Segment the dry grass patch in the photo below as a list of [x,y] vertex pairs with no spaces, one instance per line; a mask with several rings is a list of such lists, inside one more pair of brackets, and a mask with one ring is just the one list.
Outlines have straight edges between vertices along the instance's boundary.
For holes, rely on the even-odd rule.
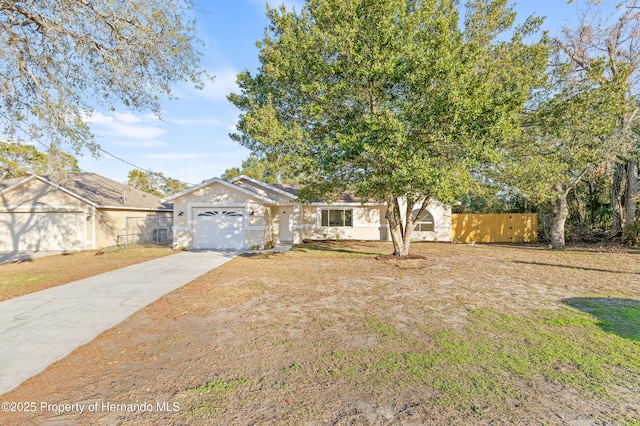
[[99,250],[90,250],[50,256],[11,263],[0,264],[0,301],[74,281],[160,257],[175,253],[171,248],[132,246],[127,249],[114,248]]
[[413,253],[427,257],[404,262],[423,261],[406,268],[393,259],[375,258],[392,250],[389,244],[344,242],[301,245],[286,253],[257,253],[239,257],[152,304],[3,397],[12,401],[41,400],[62,402],[177,403],[180,412],[12,413],[7,420],[27,424],[59,423],[80,424],[311,424],[315,425],[380,424],[632,424],[640,415],[640,263],[636,251],[609,253],[587,250],[554,252],[535,247],[434,244],[414,244]]

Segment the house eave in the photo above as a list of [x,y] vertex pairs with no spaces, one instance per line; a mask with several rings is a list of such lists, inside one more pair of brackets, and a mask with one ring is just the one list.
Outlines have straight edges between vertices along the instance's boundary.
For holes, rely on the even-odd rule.
[[292,200],[296,199],[296,196],[288,192],[272,186],[268,184],[252,178],[245,175],[241,175],[233,179],[229,182],[234,183],[240,180],[246,180],[269,190],[277,193]]
[[173,212],[173,209],[161,208],[141,208],[137,207],[117,206],[101,206],[100,205],[96,206],[97,209],[110,210],[123,210],[140,211],[163,212]]
[[386,206],[386,203],[378,203],[368,202],[364,203],[356,202],[340,202],[330,203],[315,202],[308,204],[302,204],[305,205],[320,207],[358,207],[362,206],[367,207],[381,207]]
[[161,203],[166,203],[182,197],[212,184],[217,183],[245,194],[266,204],[273,204],[278,205],[277,201],[261,195],[219,178],[211,178],[213,179],[206,180],[195,186],[168,197],[161,200]]
[[99,208],[99,205],[65,188],[38,175],[31,175],[23,180],[7,188],[0,193],[2,195],[21,186],[22,186],[34,179],[36,179],[57,189],[93,207]]

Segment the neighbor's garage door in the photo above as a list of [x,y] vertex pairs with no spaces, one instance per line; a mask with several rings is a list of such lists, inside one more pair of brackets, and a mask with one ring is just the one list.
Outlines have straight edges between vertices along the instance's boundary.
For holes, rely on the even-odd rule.
[[194,249],[243,249],[244,245],[245,237],[243,229],[243,213],[242,209],[194,209],[193,243]]
[[12,212],[8,213],[2,212],[0,216],[0,252],[27,251],[69,251],[82,250],[84,246],[84,214],[80,212]]

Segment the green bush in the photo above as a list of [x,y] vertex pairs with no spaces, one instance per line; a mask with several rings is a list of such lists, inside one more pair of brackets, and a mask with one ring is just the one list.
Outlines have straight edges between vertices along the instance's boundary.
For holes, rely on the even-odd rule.
[[626,226],[623,232],[623,242],[628,245],[633,246],[640,246],[640,220],[635,220],[632,224]]

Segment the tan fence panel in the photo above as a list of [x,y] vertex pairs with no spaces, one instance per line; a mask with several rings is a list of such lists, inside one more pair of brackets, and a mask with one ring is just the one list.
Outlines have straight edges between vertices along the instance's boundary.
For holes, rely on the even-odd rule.
[[452,241],[457,242],[533,242],[537,240],[537,214],[452,214]]

